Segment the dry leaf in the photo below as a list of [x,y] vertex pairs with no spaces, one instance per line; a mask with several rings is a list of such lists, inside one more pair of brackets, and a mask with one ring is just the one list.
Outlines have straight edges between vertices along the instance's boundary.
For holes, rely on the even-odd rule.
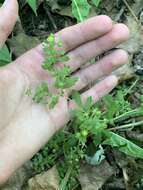
[[100,165],[94,166],[94,167],[90,165],[82,165],[81,167],[79,179],[80,182],[82,187],[82,190],[99,190],[104,184],[108,178],[112,176],[114,172],[113,171],[112,167],[109,165],[107,161],[103,161]]

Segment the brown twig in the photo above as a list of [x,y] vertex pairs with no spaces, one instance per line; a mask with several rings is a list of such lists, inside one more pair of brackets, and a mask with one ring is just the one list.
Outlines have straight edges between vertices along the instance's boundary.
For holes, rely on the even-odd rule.
[[130,6],[126,0],[123,0],[124,3],[129,10],[132,15],[137,23],[141,26],[141,22],[139,20]]

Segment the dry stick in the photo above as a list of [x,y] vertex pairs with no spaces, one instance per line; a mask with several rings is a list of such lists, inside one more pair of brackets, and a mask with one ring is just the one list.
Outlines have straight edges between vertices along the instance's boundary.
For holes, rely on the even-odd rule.
[[128,95],[131,91],[136,85],[139,80],[139,77],[137,77],[137,78],[133,84],[131,86],[126,92],[124,96]]
[[58,31],[57,30],[57,26],[49,10],[47,11],[46,12],[46,13],[48,16],[54,28],[54,30]]
[[[125,118],[133,117],[134,116],[139,115],[138,112],[139,114],[137,107],[136,109],[126,112],[114,118],[113,117],[113,122],[117,122],[125,120]],[[142,115],[141,113],[140,115]]]
[[127,168],[123,168],[122,170],[124,179],[125,185],[126,190],[131,190],[131,186],[129,184],[129,177],[127,173]]
[[132,127],[137,127],[135,126],[143,125],[143,121],[139,121],[139,122],[132,123],[123,125],[116,127],[108,129],[112,131],[117,130],[124,129]]
[[126,0],[123,0],[124,3],[129,10],[136,21],[141,27],[141,24],[134,12]]
[[120,18],[124,12],[125,8],[125,5],[124,8],[123,6],[117,15],[115,19],[115,22],[118,22]]

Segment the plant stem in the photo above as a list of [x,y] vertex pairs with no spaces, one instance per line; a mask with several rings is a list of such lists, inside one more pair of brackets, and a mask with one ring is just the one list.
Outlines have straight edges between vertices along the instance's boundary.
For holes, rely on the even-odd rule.
[[135,20],[139,25],[140,27],[141,25],[141,24],[139,20],[130,6],[126,0],[123,0],[124,3],[131,13]]
[[65,190],[65,188],[67,184],[72,171],[72,169],[73,168],[69,167],[65,176],[60,185],[60,190]]
[[126,92],[124,96],[125,96],[130,93],[131,93],[131,91],[136,85],[139,80],[139,78],[137,78],[133,84],[131,86]]
[[77,9],[78,14],[81,22],[83,21],[83,19],[81,15],[80,10],[77,4],[76,0],[73,0],[73,2],[75,5]]
[[114,118],[113,121],[116,122],[123,119],[125,117],[131,117],[133,115],[138,113],[138,109],[134,109],[134,110],[129,111]]
[[112,131],[117,130],[124,129],[132,127],[137,127],[135,126],[143,125],[143,121],[139,121],[139,122],[132,123],[123,125],[116,127],[108,129]]

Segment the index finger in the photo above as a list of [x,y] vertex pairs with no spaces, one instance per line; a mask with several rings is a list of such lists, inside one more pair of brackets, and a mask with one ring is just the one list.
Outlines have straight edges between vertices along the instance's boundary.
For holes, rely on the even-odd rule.
[[101,15],[99,16],[93,17],[81,23],[77,24],[73,26],[68,27],[55,34],[56,37],[61,39],[63,43],[63,47],[65,51],[69,51],[89,41],[94,40],[99,37],[109,32],[112,28],[112,21],[109,16]]
[[[68,27],[61,30],[55,34],[56,41],[61,40],[62,42],[62,49],[66,52],[70,51],[75,48],[83,44],[96,39],[104,35],[112,30],[113,26],[111,18],[105,15],[99,15],[101,16],[92,17],[81,23]],[[41,44],[38,48],[42,50],[42,46]]]
[[[73,26],[68,27],[62,30],[55,34],[56,40],[58,41],[59,37],[62,42],[62,49],[66,52],[70,51],[75,48],[90,41],[94,40],[111,31],[113,27],[112,21],[108,16],[102,15],[101,16],[97,16],[89,19],[83,22]],[[25,67],[27,65],[33,67],[33,65],[38,65],[38,66],[42,64],[44,58],[42,44],[41,44],[27,52],[15,61],[22,64],[21,65]]]

